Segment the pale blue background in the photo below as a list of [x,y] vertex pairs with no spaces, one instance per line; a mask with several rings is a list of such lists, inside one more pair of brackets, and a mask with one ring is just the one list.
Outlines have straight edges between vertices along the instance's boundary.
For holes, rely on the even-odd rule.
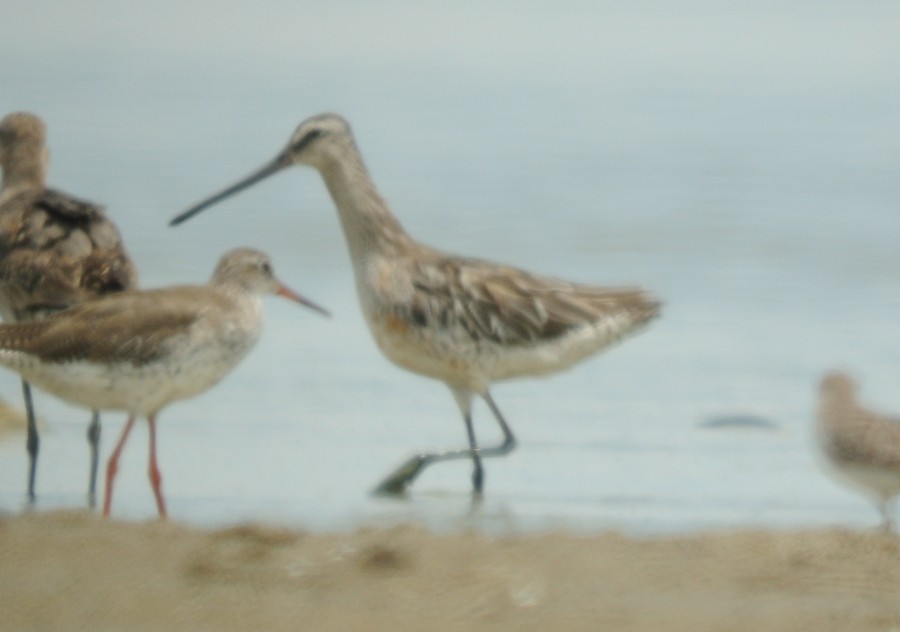
[[[360,2],[44,2],[5,2],[0,27],[0,114],[24,108],[43,116],[49,125],[53,186],[105,204],[122,231],[147,286],[204,281],[222,252],[240,244],[269,250],[284,281],[333,310],[330,322],[274,298],[266,304],[268,325],[258,349],[218,389],[163,411],[160,427],[161,462],[172,518],[206,525],[260,518],[316,530],[411,519],[450,529],[473,524],[490,530],[618,528],[641,533],[747,526],[874,525],[879,520],[867,502],[835,485],[816,467],[810,435],[815,383],[826,368],[844,366],[860,376],[869,402],[899,412],[900,308],[900,5],[889,2],[621,2],[376,3]],[[271,157],[303,118],[326,109],[350,119],[373,175],[407,229],[431,245],[580,281],[609,284],[638,283],[665,298],[665,316],[644,334],[562,376],[496,386],[494,395],[522,442],[516,454],[487,464],[487,497],[481,508],[470,510],[468,464],[438,466],[421,477],[408,501],[372,500],[366,491],[415,449],[463,445],[465,432],[444,386],[397,370],[379,355],[360,318],[340,226],[317,173],[289,171],[174,230],[165,225],[173,214]],[[38,404],[46,425],[39,475],[40,508],[82,506],[87,474],[86,414],[41,396]],[[115,515],[151,519],[155,512],[146,473],[146,431],[140,426],[123,458]],[[24,504],[26,460],[21,435],[0,440],[0,508],[17,512]],[[770,425],[709,429],[703,423],[729,416],[759,417]],[[104,427],[104,459],[121,429],[123,414],[109,414]],[[478,408],[477,424],[485,443],[497,436],[486,409]],[[0,397],[18,402],[18,380],[3,372]]]

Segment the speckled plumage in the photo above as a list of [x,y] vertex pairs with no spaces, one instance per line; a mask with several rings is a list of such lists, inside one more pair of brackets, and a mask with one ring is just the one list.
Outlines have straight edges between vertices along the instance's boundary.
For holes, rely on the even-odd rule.
[[419,245],[411,256],[375,257],[366,272],[375,291],[365,291],[370,308],[365,310],[374,338],[383,352],[398,365],[481,395],[493,381],[558,372],[607,346],[658,314],[658,304],[641,290],[624,288],[602,288],[540,277],[521,270],[481,260],[452,256]]
[[[38,320],[0,325],[0,364],[14,370],[43,389],[73,403],[100,410],[121,410],[129,413],[129,421],[107,469],[107,491],[103,511],[108,514],[118,455],[136,416],[146,416],[152,427],[159,410],[172,402],[197,395],[223,379],[257,343],[262,327],[261,299],[265,294],[279,294],[318,310],[324,311],[283,286],[274,275],[267,255],[251,249],[237,249],[223,256],[209,284],[117,293],[87,302]],[[158,480],[153,483],[161,516],[166,514]],[[155,467],[151,451],[151,470]]]
[[[479,493],[482,485],[481,457],[508,453],[516,445],[514,436],[490,396],[488,386],[498,380],[553,373],[569,367],[639,329],[660,314],[660,303],[641,289],[593,287],[540,276],[519,269],[487,261],[448,254],[415,241],[400,224],[378,192],[366,168],[347,121],[334,114],[322,114],[303,121],[279,155],[250,176],[186,210],[171,222],[177,224],[215,203],[290,165],[304,164],[318,169],[335,203],[351,255],[362,310],[377,345],[390,360],[408,370],[444,381],[453,392],[465,420],[470,449],[417,455],[379,485],[377,491],[395,493],[404,490],[425,466],[437,461],[460,458],[474,459],[473,487]],[[505,436],[498,447],[478,447],[471,420],[471,401],[475,394],[487,401]]]
[[[118,229],[97,205],[47,187],[48,155],[45,126],[39,118],[27,113],[13,113],[0,120],[0,167],[3,173],[0,191],[0,314],[6,322],[31,320],[100,296],[135,288],[137,284],[136,269],[124,248]],[[30,499],[34,499],[35,470],[39,445],[29,387],[23,382],[29,424],[28,449],[30,456],[28,491]],[[99,435],[99,418],[95,412],[88,434],[92,453],[88,500],[93,505]]]
[[884,529],[891,529],[891,503],[900,492],[900,419],[865,409],[858,401],[856,394],[858,389],[856,382],[848,375],[832,371],[822,379],[820,387],[820,398],[817,422],[817,430],[822,450],[833,470],[844,479],[874,499],[882,515]]
[[[260,271],[269,259],[256,251],[245,249],[230,252],[221,260],[237,271],[226,268],[227,274],[215,274],[209,284],[124,292],[103,297],[33,321],[0,325],[0,364],[17,371],[38,386],[74,403],[103,410],[119,410],[142,416],[156,414],[164,404],[205,391],[227,374],[256,343],[262,326],[261,297],[278,289],[272,277]],[[245,289],[235,283],[235,273],[260,279]]]
[[97,206],[49,189],[22,192],[9,198],[0,207],[0,305],[6,320],[23,320],[61,309],[102,295],[134,288],[137,284],[136,271],[123,246],[117,229]]

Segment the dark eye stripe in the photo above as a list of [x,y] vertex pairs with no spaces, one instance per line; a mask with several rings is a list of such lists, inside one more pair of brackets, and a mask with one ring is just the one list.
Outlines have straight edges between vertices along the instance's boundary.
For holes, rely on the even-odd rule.
[[310,143],[321,135],[322,131],[318,129],[314,129],[310,131],[294,145],[294,151],[299,152],[304,148]]

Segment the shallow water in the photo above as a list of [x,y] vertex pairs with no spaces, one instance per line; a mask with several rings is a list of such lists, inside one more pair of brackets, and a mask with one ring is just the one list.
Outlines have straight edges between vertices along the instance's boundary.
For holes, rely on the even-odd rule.
[[[206,280],[220,253],[239,244],[266,249],[284,281],[332,310],[331,321],[274,298],[266,304],[267,327],[260,346],[220,387],[161,413],[160,455],[172,517],[203,525],[263,519],[319,530],[414,519],[443,530],[474,526],[493,531],[618,528],[644,533],[745,526],[875,525],[879,517],[866,501],[833,484],[817,467],[810,437],[816,380],[829,367],[845,367],[860,376],[869,402],[898,411],[897,378],[900,197],[899,9],[888,3],[803,3],[795,8],[696,5],[674,14],[664,2],[596,8],[579,2],[483,8],[473,3],[430,10],[413,3],[388,15],[364,3],[291,3],[215,5],[199,0],[135,9],[100,0],[70,9],[39,1],[11,7],[0,29],[0,113],[24,108],[42,115],[49,125],[53,186],[107,204],[149,286]],[[177,211],[269,159],[303,118],[327,109],[347,116],[379,187],[409,231],[432,245],[585,282],[642,285],[666,300],[665,316],[643,334],[563,375],[495,386],[493,394],[521,441],[514,455],[487,463],[486,500],[472,507],[467,464],[445,464],[424,473],[407,500],[374,499],[366,492],[415,450],[461,446],[465,430],[444,386],[397,370],[379,355],[361,320],[339,223],[317,173],[293,169],[173,230],[165,224]],[[37,406],[45,422],[39,477],[40,508],[83,505],[87,473],[86,414],[41,395]],[[152,517],[155,510],[146,477],[146,433],[137,431],[124,455],[113,511],[128,518]],[[22,436],[0,440],[0,509],[23,507],[26,463]],[[476,409],[476,424],[485,444],[498,436],[486,408]],[[104,458],[125,419],[109,413],[104,424]],[[20,396],[16,376],[0,374],[0,395],[12,402]],[[716,423],[742,417],[751,423]]]

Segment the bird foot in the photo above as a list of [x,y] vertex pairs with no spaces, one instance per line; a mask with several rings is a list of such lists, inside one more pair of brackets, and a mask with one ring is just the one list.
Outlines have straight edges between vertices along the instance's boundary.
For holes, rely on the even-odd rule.
[[379,496],[401,496],[405,494],[408,487],[413,481],[417,477],[430,461],[428,457],[424,455],[416,455],[408,460],[400,467],[394,471],[372,490],[372,494]]

